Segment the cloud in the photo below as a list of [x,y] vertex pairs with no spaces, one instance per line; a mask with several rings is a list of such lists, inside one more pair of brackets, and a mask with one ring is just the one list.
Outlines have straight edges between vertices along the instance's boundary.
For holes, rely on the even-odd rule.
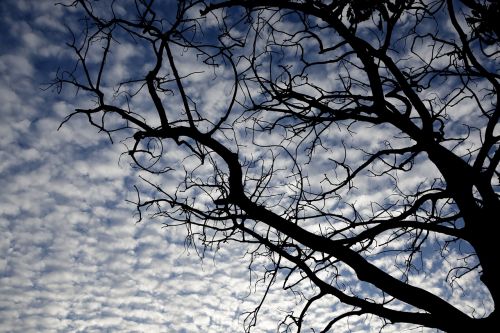
[[[216,252],[209,251],[202,261],[194,250],[185,246],[185,232],[182,228],[162,227],[161,220],[147,220],[137,224],[134,218],[135,207],[124,200],[136,198],[131,185],[137,182],[138,171],[130,168],[128,159],[120,155],[127,149],[120,142],[111,145],[107,136],[90,127],[85,117],[75,117],[58,131],[60,123],[83,99],[66,90],[59,96],[50,91],[43,91],[40,84],[50,80],[68,53],[62,46],[66,31],[61,22],[76,24],[76,14],[46,1],[6,1],[0,4],[0,26],[10,44],[0,46],[0,188],[0,314],[1,330],[8,332],[195,332],[204,331],[212,333],[242,331],[243,312],[253,310],[264,293],[265,284],[252,285],[256,276],[249,274],[247,248],[237,243],[226,244]],[[215,74],[211,71],[190,79],[201,111],[218,120],[232,87],[226,67]],[[268,301],[263,306],[255,332],[270,332],[292,310],[298,313],[304,304],[300,296],[280,290],[284,277],[280,276],[269,292]],[[488,297],[484,290],[480,296],[457,292],[439,282],[451,265],[428,267],[429,274],[415,274],[410,281],[451,299],[457,306],[491,309],[479,303]],[[110,59],[119,63],[110,68],[114,80],[126,79],[141,53],[130,44],[122,43]],[[369,215],[369,203],[375,199],[388,197],[392,191],[378,191],[372,178],[365,177],[356,185],[368,191],[353,191],[352,196]],[[330,298],[320,301],[306,319],[311,325],[326,325],[333,315],[342,313],[337,301]],[[311,184],[321,184],[325,173],[332,165],[322,150],[317,161],[303,167]],[[384,130],[367,133],[361,128],[348,150],[348,159],[357,160],[363,155],[352,146],[363,145],[375,150],[380,142],[373,137]],[[382,326],[381,322],[364,316],[341,321],[338,331],[368,331]],[[415,169],[415,175],[400,182],[403,188],[414,188],[429,172],[427,165]],[[394,259],[375,256],[373,262],[397,274]],[[185,55],[179,69],[187,74],[196,67],[196,58]],[[181,153],[167,157],[168,161],[182,160],[188,169],[195,169],[198,164]],[[167,189],[175,189],[183,169],[162,180]],[[269,157],[252,148],[240,150],[243,158]],[[288,158],[280,156],[276,161],[282,176],[287,174]],[[472,274],[462,279],[463,287],[468,288],[478,282],[477,275]],[[278,141],[277,136],[262,133],[255,138],[256,142]],[[288,181],[276,182],[276,189],[293,192]],[[132,105],[148,109],[140,95]],[[324,151],[342,159],[342,153],[330,147]],[[311,296],[316,291],[302,283],[304,294]],[[352,272],[345,268],[345,283],[349,283]],[[363,294],[363,285],[355,285],[351,289]],[[318,231],[318,224],[311,223],[310,229]],[[200,167],[197,172],[206,176],[206,170]],[[432,262],[442,262],[436,254]],[[459,261],[459,254],[453,254],[454,261]],[[462,110],[460,117],[466,117],[468,113]],[[261,172],[258,167],[248,174]],[[262,271],[263,263],[254,269]],[[212,83],[207,89],[205,79]],[[331,201],[332,207],[340,203]]]
[[[49,80],[56,66],[55,62],[39,67],[41,59],[59,54],[61,42],[50,35],[50,31],[64,32],[56,21],[62,19],[58,9],[41,2],[36,3],[20,1],[2,5],[2,26],[6,24],[14,42],[8,49],[3,46],[0,58],[0,99],[2,103],[0,182],[2,188],[0,204],[0,227],[2,235],[0,242],[0,292],[2,296],[0,311],[1,330],[12,332],[39,332],[66,331],[105,332],[110,331],[133,332],[189,332],[206,330],[213,323],[212,332],[235,331],[241,328],[238,318],[241,301],[231,293],[246,282],[246,274],[234,275],[233,257],[227,258],[219,269],[206,269],[192,250],[186,251],[182,233],[163,229],[158,223],[137,223],[133,220],[134,206],[124,203],[132,194],[127,186],[136,176],[126,163],[116,164],[125,147],[119,144],[111,146],[106,136],[88,129],[86,120],[76,118],[57,131],[62,118],[75,107],[60,100],[53,93],[40,90],[40,83]],[[22,16],[16,22],[9,17]],[[225,272],[232,270],[229,278]]]

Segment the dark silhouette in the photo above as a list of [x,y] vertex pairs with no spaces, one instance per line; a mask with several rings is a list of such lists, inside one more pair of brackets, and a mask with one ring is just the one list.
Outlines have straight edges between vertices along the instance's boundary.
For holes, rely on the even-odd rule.
[[[268,260],[261,280],[270,285],[278,283],[300,296],[302,311],[287,314],[280,325],[281,332],[313,328],[324,333],[349,316],[371,315],[385,324],[406,323],[453,332],[486,332],[499,327],[497,304],[500,300],[498,260],[500,256],[496,226],[500,215],[499,190],[499,56],[498,2],[488,1],[243,0],[213,1],[179,1],[174,9],[164,2],[138,0],[124,11],[118,2],[104,6],[101,1],[79,0],[70,5],[80,8],[85,16],[70,45],[78,59],[74,69],[58,72],[55,86],[74,86],[91,104],[72,113],[87,115],[90,123],[111,136],[117,130],[130,134],[128,152],[135,165],[151,175],[137,188],[139,220],[146,215],[161,219],[168,226],[186,226],[188,243],[202,252],[232,242],[248,243],[251,260]],[[484,300],[484,309],[465,309],[451,302],[450,295],[436,295],[413,282],[420,273],[431,277],[443,261],[449,274],[442,279],[457,290],[462,277],[477,275],[492,297]],[[345,310],[323,323],[306,321],[310,309],[341,302]],[[244,321],[247,331],[256,324],[261,303]],[[115,73],[121,64],[126,78]],[[119,58],[128,49],[130,56]]]

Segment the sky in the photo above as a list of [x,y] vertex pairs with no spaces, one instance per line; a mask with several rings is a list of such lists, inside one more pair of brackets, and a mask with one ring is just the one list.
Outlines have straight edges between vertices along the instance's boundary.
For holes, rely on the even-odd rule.
[[[59,129],[61,122],[82,100],[67,88],[59,94],[47,85],[54,77],[59,66],[67,61],[70,52],[64,43],[69,39],[65,25],[74,24],[74,13],[56,5],[51,0],[31,1],[2,0],[0,6],[0,203],[0,332],[242,332],[245,311],[251,311],[258,303],[263,292],[263,285],[254,285],[254,277],[249,271],[248,247],[238,244],[223,246],[216,252],[209,252],[202,261],[194,249],[186,246],[184,229],[180,228],[162,228],[161,220],[145,220],[138,222],[134,205],[127,201],[135,198],[134,186],[140,173],[121,155],[127,148],[116,139],[112,145],[107,136],[90,127],[84,118],[74,118]],[[275,332],[277,323],[296,305],[297,299],[276,287],[270,292],[254,332]],[[369,332],[381,325],[377,320],[363,317],[340,323],[337,332]],[[485,290],[476,295],[454,293],[449,296],[467,308],[481,307],[487,298]],[[437,277],[421,277],[418,282],[439,294],[449,295],[448,285],[436,283]],[[311,320],[327,320],[329,312],[319,308],[311,313]],[[117,65],[113,72],[119,77],[127,69]],[[222,94],[224,86],[205,87]],[[213,98],[205,102],[211,107],[219,101]],[[473,285],[476,280],[472,278],[464,283]],[[336,312],[336,308],[327,306],[327,311]],[[127,57],[125,44],[122,55]]]
[[57,130],[64,117],[73,109],[71,93],[59,95],[51,89],[43,90],[54,77],[59,63],[67,51],[64,46],[67,37],[63,24],[66,15],[60,6],[54,6],[52,1],[8,1],[0,1],[0,134],[0,295],[0,332],[198,332],[210,328],[210,332],[240,331],[241,327],[240,313],[251,309],[255,297],[249,295],[249,277],[242,249],[226,248],[219,251],[215,259],[209,257],[201,261],[193,250],[186,247],[182,230],[164,230],[160,223],[148,222],[136,223],[135,206],[124,201],[135,195],[129,184],[135,180],[134,172],[127,163],[118,164],[124,146],[118,143],[111,145],[106,136],[87,126],[81,119],[69,123]]

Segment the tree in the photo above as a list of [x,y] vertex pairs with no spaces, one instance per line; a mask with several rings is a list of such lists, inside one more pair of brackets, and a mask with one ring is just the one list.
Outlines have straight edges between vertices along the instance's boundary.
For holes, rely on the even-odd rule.
[[[488,327],[500,327],[497,305],[500,300],[498,264],[499,250],[495,228],[499,214],[499,105],[500,77],[498,73],[499,35],[491,11],[498,11],[498,2],[440,0],[370,1],[271,0],[179,1],[176,5],[144,0],[122,3],[79,0],[67,5],[77,7],[86,15],[73,29],[71,48],[78,59],[75,68],[58,72],[55,86],[74,86],[89,104],[74,111],[65,121],[76,115],[85,115],[91,124],[112,137],[117,130],[128,134],[128,155],[142,172],[145,184],[136,188],[139,219],[146,215],[161,219],[168,226],[186,226],[188,242],[202,251],[237,242],[247,244],[252,260],[267,260],[261,280],[268,284],[283,283],[283,288],[300,295],[302,310],[289,313],[278,327],[285,332],[310,327],[326,332],[347,317],[367,314],[380,319],[384,325],[404,323],[451,332],[488,331]],[[487,288],[491,298],[484,300],[484,308],[472,310],[454,302],[449,294],[436,295],[415,283],[417,277],[436,275],[436,257],[446,263],[444,280],[458,293],[462,281],[481,276],[473,288]],[[331,316],[327,323],[306,322],[312,308],[342,302],[344,311]],[[248,331],[257,320],[260,305],[245,319]],[[127,67],[127,78],[115,71],[118,65]]]

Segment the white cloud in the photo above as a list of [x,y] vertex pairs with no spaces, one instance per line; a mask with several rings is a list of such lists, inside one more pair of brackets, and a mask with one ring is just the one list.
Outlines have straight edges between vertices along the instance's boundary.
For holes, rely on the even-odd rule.
[[[13,48],[2,47],[0,57],[0,180],[0,298],[0,330],[11,332],[53,332],[64,331],[87,332],[230,332],[242,330],[242,313],[253,309],[265,290],[262,284],[254,290],[249,281],[248,258],[243,258],[246,249],[237,244],[227,244],[201,261],[193,248],[185,248],[183,228],[161,228],[160,220],[135,223],[133,206],[124,200],[136,197],[129,184],[137,180],[137,171],[130,169],[126,158],[118,165],[120,154],[126,149],[120,144],[110,145],[107,136],[90,127],[85,117],[76,117],[57,131],[61,121],[79,102],[69,91],[63,91],[62,100],[49,91],[40,91],[38,84],[50,80],[55,69],[43,62],[66,56],[60,38],[65,31],[60,21],[73,18],[48,1],[8,1],[2,5],[0,21],[10,26],[6,31],[15,37]],[[209,71],[186,80],[197,90],[193,92],[202,110],[218,121],[232,87],[228,74],[222,68],[214,81],[214,73]],[[290,310],[299,311],[300,297],[282,291],[280,281],[272,288],[255,332],[273,332],[277,324]],[[437,275],[415,274],[410,281],[449,298],[456,304],[480,309],[479,299],[486,299],[487,292],[481,291],[481,296],[452,292],[437,279],[452,266],[443,266]],[[110,69],[114,80],[125,79],[138,54],[133,45],[124,43],[112,54],[119,63]],[[303,167],[312,184],[319,184],[325,171],[332,167],[326,156],[342,158],[343,152],[332,148],[318,153],[318,162]],[[376,189],[374,180],[364,176],[357,184],[364,191],[352,192],[361,208],[366,209],[372,200],[386,198],[391,192]],[[320,301],[306,319],[312,325],[325,325],[341,308],[334,299]],[[348,159],[357,160],[363,155],[351,147],[357,144],[373,150],[381,144],[382,130],[368,132],[362,129],[348,148]],[[367,331],[382,324],[363,316],[341,321],[338,331]],[[430,169],[423,163],[412,176],[401,180],[400,187],[413,189]],[[197,67],[195,58],[185,55],[178,68],[186,74]],[[189,170],[198,164],[182,152],[174,156],[167,156],[168,161],[183,160]],[[166,188],[174,188],[183,174],[178,170],[163,181]],[[397,274],[394,261],[378,257],[379,266]],[[264,154],[250,148],[241,150],[241,157],[256,158]],[[277,139],[274,135],[260,134],[256,141],[265,143]],[[280,156],[275,163],[287,174],[287,159]],[[477,275],[463,278],[465,287],[477,284]],[[277,189],[291,192],[288,182],[282,181]],[[147,109],[142,103],[144,96],[138,96],[135,106]],[[468,117],[465,104],[457,117]],[[352,285],[352,289],[362,293],[362,285]],[[314,291],[303,284],[306,295]],[[208,167],[196,170],[205,176]],[[352,272],[345,268],[346,282]],[[18,14],[19,20],[9,18],[10,14]],[[438,267],[428,267],[431,272],[438,271]],[[207,89],[206,80],[212,83]]]

